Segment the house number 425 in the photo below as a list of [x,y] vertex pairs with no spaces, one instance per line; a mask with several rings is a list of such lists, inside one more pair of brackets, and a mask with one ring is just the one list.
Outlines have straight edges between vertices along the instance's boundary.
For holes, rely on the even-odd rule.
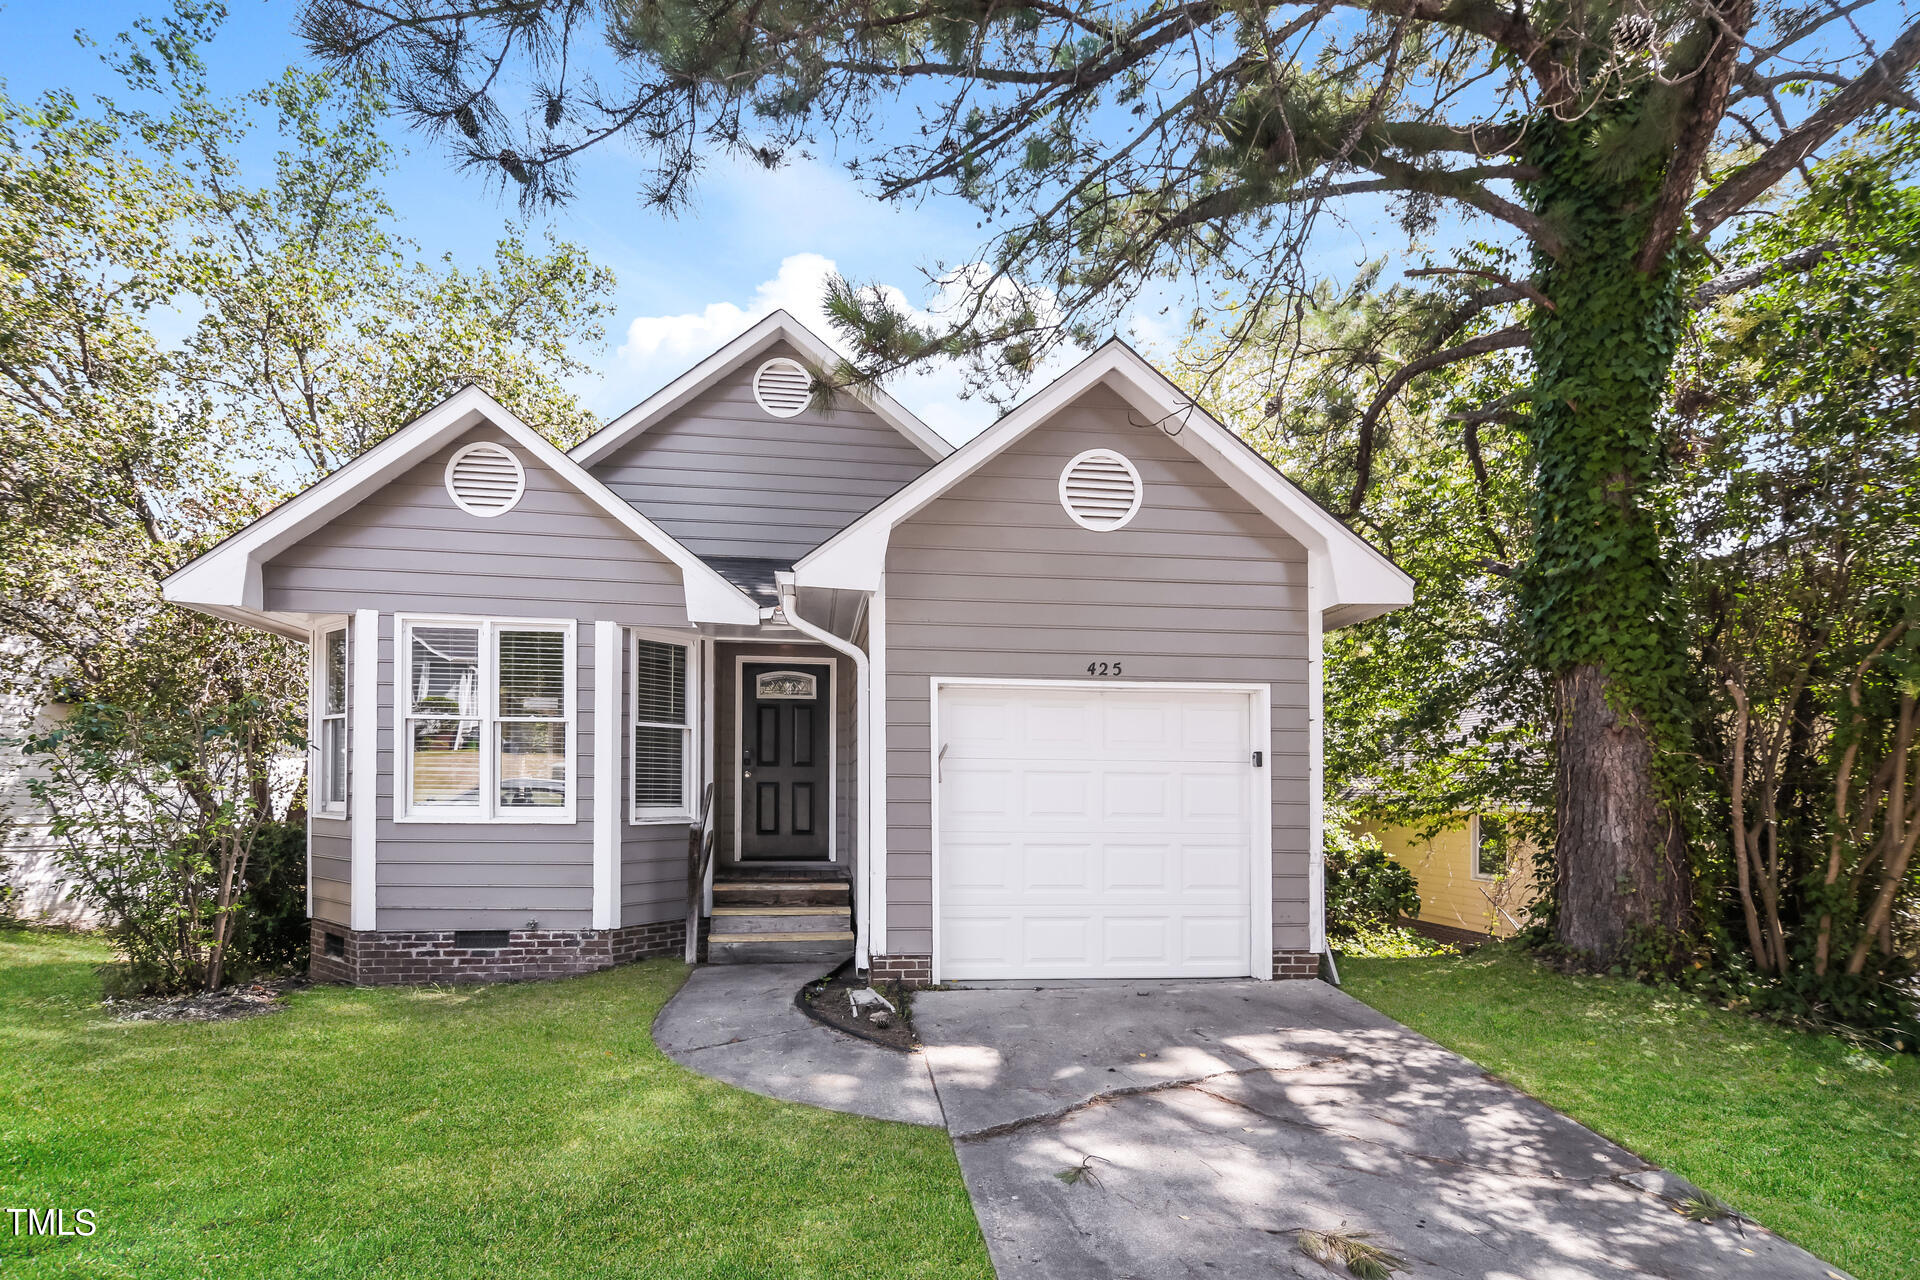
[[1089,676],[1119,676],[1123,675],[1122,662],[1117,661],[1094,661],[1089,663],[1086,669]]

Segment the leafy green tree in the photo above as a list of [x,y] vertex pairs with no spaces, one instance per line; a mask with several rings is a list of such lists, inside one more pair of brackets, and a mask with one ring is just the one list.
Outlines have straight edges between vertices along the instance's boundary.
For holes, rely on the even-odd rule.
[[1730,264],[1761,264],[1809,244],[1826,250],[1810,270],[1715,304],[1684,353],[1673,414],[1679,539],[1696,549],[1679,577],[1693,647],[1712,678],[1698,712],[1698,752],[1711,765],[1713,826],[1723,832],[1730,925],[1759,971],[1832,1008],[1875,999],[1910,973],[1920,950],[1913,914],[1920,892],[1913,852],[1920,835],[1920,753],[1915,744],[1920,649],[1920,238],[1920,128],[1907,124],[1874,132],[1809,172],[1805,191],[1727,246]]
[[[263,874],[255,848],[287,851],[278,823],[297,811],[298,726],[287,718],[305,695],[301,646],[162,604],[160,580],[200,549],[376,441],[466,382],[479,383],[559,444],[572,444],[594,425],[563,383],[583,370],[576,349],[602,340],[611,276],[568,243],[533,250],[510,228],[486,269],[427,259],[397,232],[380,190],[393,158],[375,129],[383,114],[376,82],[293,71],[234,102],[208,94],[203,53],[220,14],[186,5],[121,37],[107,55],[129,82],[125,99],[85,109],[69,94],[21,104],[0,93],[0,631],[9,657],[0,678],[32,706],[52,700],[72,707],[64,725],[32,742],[52,775],[43,792],[74,870],[106,910],[143,984],[169,988],[222,980],[233,948],[257,960],[274,930],[246,918],[248,895],[291,886],[285,874]],[[234,156],[242,139],[266,127],[281,138],[270,181],[251,183]]]
[[1416,237],[1429,233],[1443,208],[1485,224],[1498,242],[1431,269],[1387,378],[1345,425],[1355,472],[1347,510],[1365,508],[1382,413],[1409,384],[1434,369],[1497,352],[1526,351],[1531,532],[1514,565],[1529,653],[1554,685],[1561,940],[1580,951],[1615,957],[1635,931],[1686,928],[1692,890],[1680,798],[1687,786],[1687,677],[1660,501],[1669,468],[1657,419],[1705,240],[1866,112],[1912,101],[1901,87],[1920,57],[1920,24],[1879,51],[1855,36],[1854,7],[1711,0],[1696,4],[1201,0],[982,4],[949,0],[801,4],[738,0],[308,0],[301,22],[310,45],[333,64],[393,67],[397,108],[532,204],[564,199],[579,155],[617,135],[655,160],[647,197],[677,207],[711,149],[776,163],[825,132],[854,152],[853,168],[885,199],[949,193],[976,203],[990,238],[976,266],[949,276],[957,301],[933,325],[918,323],[880,292],[838,282],[830,302],[871,376],[938,355],[970,357],[983,378],[1020,377],[1056,343],[1089,339],[1146,292],[1183,275],[1246,300],[1227,332],[1252,340],[1311,290],[1310,231],[1330,211],[1377,222],[1382,206]]

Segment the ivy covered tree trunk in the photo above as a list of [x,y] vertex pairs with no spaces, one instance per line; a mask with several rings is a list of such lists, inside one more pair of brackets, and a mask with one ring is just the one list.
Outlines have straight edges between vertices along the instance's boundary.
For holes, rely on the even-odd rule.
[[1532,555],[1524,577],[1529,629],[1557,694],[1555,846],[1559,942],[1606,962],[1618,958],[1637,933],[1675,933],[1688,926],[1691,891],[1684,834],[1667,802],[1678,757],[1665,751],[1682,719],[1673,715],[1685,670],[1681,643],[1670,623],[1671,580],[1665,559],[1658,489],[1666,465],[1656,417],[1680,331],[1679,271],[1673,255],[1649,272],[1636,269],[1647,216],[1662,175],[1662,159],[1637,161],[1625,175],[1616,171],[1622,151],[1631,155],[1635,103],[1568,125],[1546,125],[1529,148],[1545,176],[1527,190],[1530,206],[1562,231],[1565,248],[1558,258],[1538,257],[1534,280],[1548,301],[1533,316],[1535,380],[1529,431],[1537,468]]

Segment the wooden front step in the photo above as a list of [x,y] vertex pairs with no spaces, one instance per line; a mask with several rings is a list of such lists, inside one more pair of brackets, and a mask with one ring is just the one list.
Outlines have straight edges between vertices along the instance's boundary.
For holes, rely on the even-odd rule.
[[713,898],[716,909],[723,906],[817,906],[845,910],[849,900],[848,887],[846,881],[789,881],[757,879],[753,880],[715,880],[713,887]]

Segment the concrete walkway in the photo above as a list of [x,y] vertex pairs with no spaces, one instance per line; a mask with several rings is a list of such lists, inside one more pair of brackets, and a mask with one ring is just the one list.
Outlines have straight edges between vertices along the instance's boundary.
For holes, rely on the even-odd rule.
[[699,1073],[763,1095],[876,1118],[938,1127],[945,1123],[923,1054],[903,1054],[836,1031],[803,1014],[793,1003],[801,987],[832,969],[833,965],[749,964],[700,966],[656,1018],[652,1030],[654,1041],[669,1057]]
[[[1693,1189],[1322,982],[1107,983],[1097,987],[953,990],[920,994],[913,1009],[958,1156],[1000,1280],[1328,1277],[1340,1275],[1301,1254],[1299,1229],[1356,1232],[1407,1261],[1410,1276],[1513,1280],[1594,1280],[1621,1276],[1697,1280],[1832,1280],[1842,1273],[1752,1224],[1689,1222],[1675,1208]],[[1079,1167],[1092,1174],[1069,1181],[1058,1175]]]

